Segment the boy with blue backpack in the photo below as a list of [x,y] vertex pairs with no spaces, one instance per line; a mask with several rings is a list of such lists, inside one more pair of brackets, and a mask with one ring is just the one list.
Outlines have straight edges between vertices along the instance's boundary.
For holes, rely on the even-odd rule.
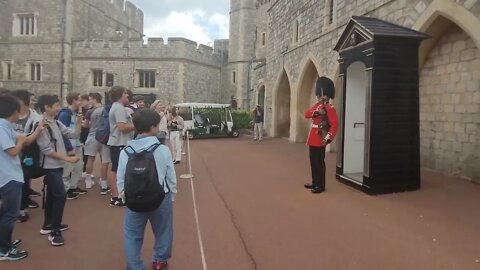
[[141,109],[134,114],[133,123],[138,133],[136,139],[128,142],[127,146],[120,152],[117,174],[117,189],[123,196],[127,207],[124,222],[124,243],[128,270],[141,270],[146,268],[141,258],[141,251],[146,223],[150,221],[155,238],[154,251],[152,261],[153,269],[158,270],[166,269],[171,255],[173,238],[172,211],[172,203],[177,192],[175,171],[169,148],[159,142],[156,136],[160,119],[159,114],[150,109]]
[[108,125],[108,115],[109,105],[105,106],[102,106],[102,96],[98,93],[90,93],[89,95],[92,108],[86,115],[86,124],[89,128],[89,132],[85,143],[84,152],[86,156],[88,156],[86,167],[86,178],[85,180],[87,189],[93,186],[94,182],[90,175],[92,174],[95,160],[98,153],[100,156],[102,165],[101,168],[101,173],[99,182],[101,187],[101,194],[104,195],[108,192],[107,180],[108,166],[110,162],[110,150],[106,143],[108,140],[109,134],[104,136],[108,139],[101,142],[96,138],[97,131],[100,132],[107,130],[109,131],[109,127],[102,127],[102,125]]
[[[73,148],[73,155],[79,157],[79,161],[73,164],[66,164],[63,173],[63,179],[65,187],[67,191],[67,199],[77,199],[79,194],[85,194],[87,191],[79,187],[79,182],[82,178],[83,166],[83,155],[82,144],[78,138],[74,139],[70,139],[69,141]],[[80,118],[81,114],[79,110],[81,105],[80,93],[72,92],[67,94],[66,99],[68,107],[62,108],[58,115],[58,120],[67,127],[73,130],[79,126],[81,129],[83,117]],[[65,140],[66,146],[68,146],[68,142]]]

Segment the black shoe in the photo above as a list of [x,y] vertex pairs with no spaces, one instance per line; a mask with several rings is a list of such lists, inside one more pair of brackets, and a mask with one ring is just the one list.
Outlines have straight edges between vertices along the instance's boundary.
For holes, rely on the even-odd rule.
[[48,240],[50,241],[52,246],[60,246],[64,245],[64,240],[60,231],[61,230],[52,230],[49,236],[48,235]]
[[174,164],[180,164],[182,162],[177,160],[172,163]]
[[67,192],[67,200],[70,200],[77,199],[79,195],[72,189],[69,189]]
[[17,219],[17,220],[19,223],[23,223],[29,220],[29,215],[26,211],[24,214],[20,214]]
[[325,191],[325,188],[315,187],[311,189],[311,192],[315,194],[317,193],[321,193]]
[[78,193],[76,194],[82,195],[87,193],[87,191],[83,189],[76,187],[78,188],[73,189],[73,192]]
[[34,190],[30,188],[29,191],[29,196],[33,197],[37,197],[41,195],[41,193],[37,192]]
[[39,206],[40,205],[36,202],[30,199],[28,203],[28,208],[38,208]]
[[[40,234],[44,235],[49,234],[52,232],[52,228],[51,224],[49,225],[43,226],[41,230],[40,229]],[[69,225],[65,224],[61,224],[60,227],[60,231],[65,231],[69,229]]]
[[304,187],[307,189],[311,189],[314,188],[313,184],[307,184],[309,183],[305,184],[304,183]]
[[113,197],[113,198],[110,199],[110,206],[115,207],[125,207],[125,205],[122,199]]

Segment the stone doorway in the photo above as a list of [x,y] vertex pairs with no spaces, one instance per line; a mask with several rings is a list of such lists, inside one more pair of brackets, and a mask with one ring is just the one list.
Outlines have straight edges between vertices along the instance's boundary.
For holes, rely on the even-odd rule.
[[276,93],[275,111],[274,113],[275,117],[275,133],[277,137],[281,137],[290,138],[290,127],[291,121],[290,116],[291,94],[291,89],[289,80],[285,71],[283,71],[278,85]]
[[294,139],[295,142],[301,143],[306,142],[310,128],[310,121],[304,118],[305,113],[312,105],[316,103],[315,91],[315,87],[316,81],[319,76],[317,69],[314,64],[310,59],[304,69],[303,76],[299,90],[296,112],[297,123],[296,128],[296,136]]

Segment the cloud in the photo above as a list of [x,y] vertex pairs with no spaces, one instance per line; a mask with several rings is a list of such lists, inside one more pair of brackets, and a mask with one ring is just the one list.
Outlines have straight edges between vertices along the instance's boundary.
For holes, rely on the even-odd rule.
[[162,37],[165,39],[169,37],[182,37],[190,39],[202,44],[206,44],[216,39],[228,38],[229,32],[229,17],[228,13],[229,5],[229,0],[205,0],[201,1],[181,0],[132,0],[132,2],[144,12],[144,34],[148,37]]

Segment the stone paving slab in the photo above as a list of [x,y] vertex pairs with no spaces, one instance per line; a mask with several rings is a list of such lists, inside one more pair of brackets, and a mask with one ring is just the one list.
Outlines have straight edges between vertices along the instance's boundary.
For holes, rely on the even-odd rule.
[[[272,270],[290,268],[306,270],[331,269],[480,269],[480,217],[478,209],[480,205],[480,186],[475,184],[429,172],[422,172],[422,189],[415,192],[370,196],[339,183],[334,178],[335,154],[327,154],[327,192],[317,195],[311,194],[302,186],[310,177],[306,145],[288,143],[285,139],[268,139],[260,143],[251,141],[247,136],[236,139],[218,139],[196,140],[191,142],[195,194],[206,264],[209,270]],[[52,248],[46,238],[38,233],[42,219],[41,209],[33,209],[31,221],[16,226],[15,236],[23,238],[25,244],[21,246],[32,253],[27,259],[19,262],[0,262],[1,270],[49,269],[124,269],[122,230],[123,209],[109,208],[106,197],[92,191],[77,200],[68,201],[64,220],[73,228],[65,233],[66,246]],[[175,233],[173,256],[169,270],[203,270],[194,213],[192,191],[189,180],[179,179],[179,193],[175,201],[174,218]],[[151,231],[148,227],[142,257],[148,263],[153,243]],[[185,160],[177,169],[177,175],[185,173]],[[33,183],[38,188],[40,181]]]

